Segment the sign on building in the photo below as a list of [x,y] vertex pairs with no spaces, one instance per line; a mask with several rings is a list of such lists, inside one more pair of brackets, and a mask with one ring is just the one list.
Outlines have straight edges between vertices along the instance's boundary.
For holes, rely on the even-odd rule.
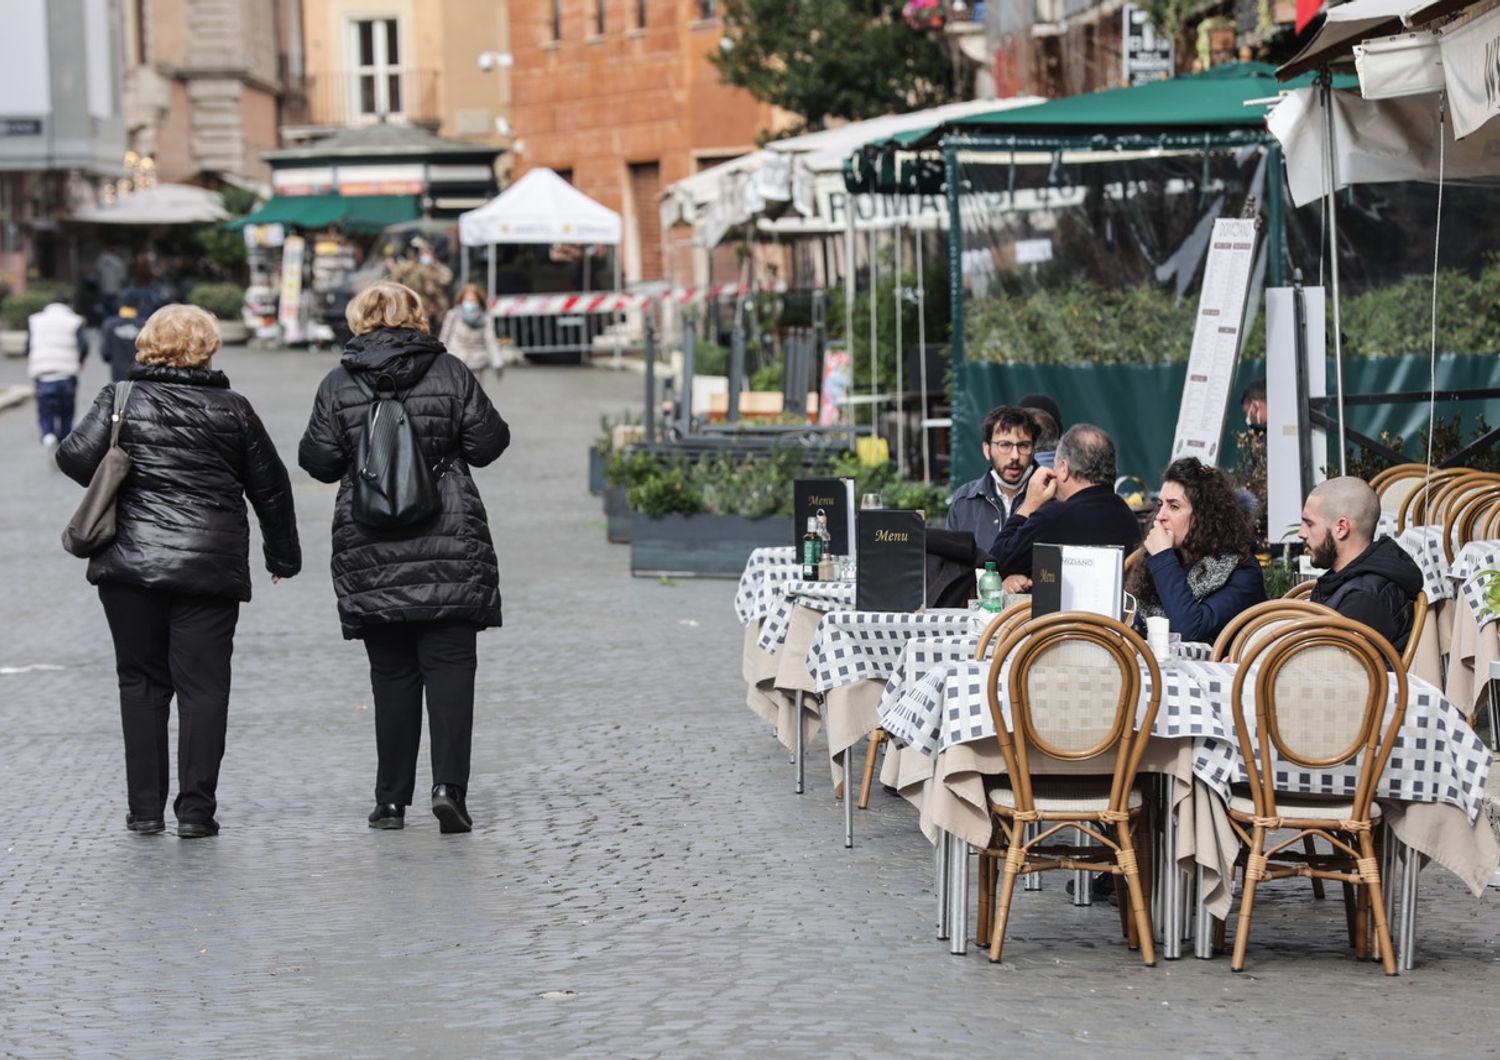
[[1172,78],[1174,71],[1173,43],[1169,37],[1157,32],[1145,11],[1133,4],[1127,3],[1123,9],[1124,72],[1125,84],[1132,86]]

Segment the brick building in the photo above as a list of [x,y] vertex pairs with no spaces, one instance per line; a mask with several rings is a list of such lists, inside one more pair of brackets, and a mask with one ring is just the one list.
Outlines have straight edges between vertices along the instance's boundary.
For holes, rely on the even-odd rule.
[[512,88],[517,176],[527,168],[544,165],[559,172],[590,196],[624,214],[623,264],[627,281],[658,279],[670,271],[663,259],[658,202],[661,190],[672,182],[753,149],[758,135],[780,121],[774,108],[758,102],[742,90],[723,85],[708,59],[723,35],[714,0],[545,0],[536,4],[511,4]]

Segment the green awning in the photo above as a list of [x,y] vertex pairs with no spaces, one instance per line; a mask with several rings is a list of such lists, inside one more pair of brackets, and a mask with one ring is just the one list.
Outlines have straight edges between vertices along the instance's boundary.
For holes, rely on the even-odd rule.
[[362,233],[376,233],[388,225],[418,219],[421,215],[417,196],[407,195],[341,196],[336,193],[304,196],[274,196],[253,213],[230,223],[228,227],[238,229],[248,225],[279,224],[304,229],[318,229],[342,222],[347,231]]
[[[1313,83],[1313,73],[1286,83],[1276,81],[1275,67],[1264,62],[1230,63],[1201,72],[1156,82],[1057,99],[1038,105],[976,114],[928,127],[904,132],[866,147],[907,150],[934,147],[949,133],[1080,136],[1163,132],[1257,130],[1264,128],[1266,107],[1244,105],[1247,100],[1275,98],[1280,92]],[[1348,88],[1358,83],[1354,76],[1335,77],[1335,88]]]

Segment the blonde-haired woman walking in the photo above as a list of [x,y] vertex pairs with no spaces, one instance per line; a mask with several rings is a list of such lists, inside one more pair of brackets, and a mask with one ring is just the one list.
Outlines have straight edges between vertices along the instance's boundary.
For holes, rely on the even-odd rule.
[[[473,825],[467,809],[478,630],[502,624],[498,568],[484,507],[468,467],[491,464],[509,445],[510,431],[470,371],[430,335],[420,296],[401,284],[382,281],[352,299],[346,313],[353,334],[340,363],[321,383],[299,453],[299,464],[319,481],[339,483],[332,526],[332,572],[344,637],[363,640],[369,660],[374,705],[377,755],[375,806],[367,821],[372,828],[399,829],[413,797],[425,691],[433,773],[432,808],[443,832],[468,832]],[[440,503],[437,512],[410,525],[380,528],[358,521],[353,503],[355,460],[372,401],[399,400],[427,467],[434,469]]]
[[[169,706],[175,694],[179,713],[177,835],[187,839],[218,834],[216,787],[225,746],[233,641],[240,605],[251,600],[247,495],[261,525],[265,565],[275,581],[299,573],[301,558],[289,478],[270,438],[250,405],[209,362],[220,343],[215,321],[204,309],[168,304],[155,312],[136,338],[136,365],[121,386],[129,386],[118,441],[133,463],[116,497],[117,527],[114,539],[90,558],[86,577],[97,586],[114,642],[125,748],[129,831],[148,834],[163,831],[170,762],[167,745]],[[109,449],[115,386],[103,389],[87,416],[59,447],[56,460],[66,474],[85,486]]]

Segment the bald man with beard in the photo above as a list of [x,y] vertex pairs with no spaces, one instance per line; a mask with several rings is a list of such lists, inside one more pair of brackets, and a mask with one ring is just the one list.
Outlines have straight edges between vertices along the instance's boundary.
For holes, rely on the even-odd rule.
[[1327,480],[1312,491],[1303,509],[1298,536],[1308,548],[1312,564],[1327,571],[1317,581],[1309,598],[1314,602],[1326,604],[1345,617],[1363,623],[1385,637],[1399,653],[1404,650],[1412,630],[1413,602],[1424,583],[1419,568],[1393,538],[1373,540],[1380,514],[1379,500],[1373,489],[1361,479],[1350,476]]

